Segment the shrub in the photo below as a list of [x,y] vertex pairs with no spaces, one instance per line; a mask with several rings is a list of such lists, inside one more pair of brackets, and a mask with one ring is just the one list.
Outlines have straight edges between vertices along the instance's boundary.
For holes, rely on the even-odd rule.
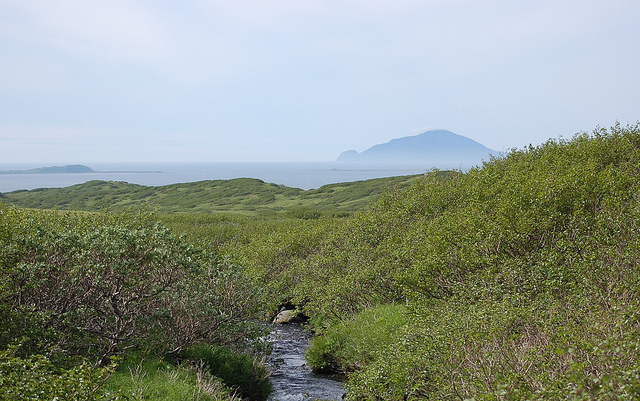
[[293,207],[287,210],[284,214],[285,217],[290,218],[294,218],[306,220],[313,219],[317,219],[323,216],[321,212],[311,207],[305,206],[296,206],[298,207]]
[[194,247],[159,224],[151,223],[145,215],[87,214],[20,210],[0,206],[0,267],[2,271],[0,284],[2,288],[0,313],[4,319],[0,326],[4,329],[0,336],[6,346],[14,337],[24,335],[41,344],[34,347],[55,349],[59,355],[81,355],[92,359],[98,364],[128,349],[139,347],[174,353],[191,344],[201,341],[223,341],[232,334],[237,321],[251,306],[250,294],[238,295],[244,288],[238,273],[238,267]]
[[98,390],[113,370],[113,366],[102,368],[93,368],[86,360],[72,368],[66,369],[58,367],[45,355],[35,354],[22,358],[17,355],[18,346],[13,346],[0,352],[0,400],[10,400],[19,401],[48,399],[52,400],[61,399],[73,401],[89,401],[105,399]]

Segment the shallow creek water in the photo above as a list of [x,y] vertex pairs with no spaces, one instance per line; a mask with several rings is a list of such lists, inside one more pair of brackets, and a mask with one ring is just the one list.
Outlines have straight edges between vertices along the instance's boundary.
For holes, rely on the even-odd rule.
[[270,362],[273,372],[271,379],[275,391],[270,398],[271,401],[334,400],[340,400],[344,392],[343,384],[339,381],[333,379],[329,376],[313,374],[311,370],[306,364],[304,357],[305,352],[309,345],[311,335],[298,324],[287,324],[283,325],[274,325],[270,337],[273,344],[273,351],[270,358]]

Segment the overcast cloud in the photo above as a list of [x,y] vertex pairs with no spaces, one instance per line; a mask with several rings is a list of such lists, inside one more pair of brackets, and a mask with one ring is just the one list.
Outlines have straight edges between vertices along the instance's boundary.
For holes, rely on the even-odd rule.
[[507,150],[616,123],[635,123],[640,117],[640,6],[638,0],[578,1],[447,0],[235,1],[186,0],[179,2],[151,0],[0,0],[0,162],[228,161],[310,161],[333,160],[345,149],[362,151],[375,144],[434,128],[448,129],[497,150]]

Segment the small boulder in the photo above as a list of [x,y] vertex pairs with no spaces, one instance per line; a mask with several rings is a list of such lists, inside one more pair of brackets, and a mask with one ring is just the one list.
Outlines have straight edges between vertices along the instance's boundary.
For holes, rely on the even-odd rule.
[[305,315],[295,310],[283,310],[277,314],[277,315],[273,320],[273,324],[279,324],[300,323],[304,322],[307,320]]

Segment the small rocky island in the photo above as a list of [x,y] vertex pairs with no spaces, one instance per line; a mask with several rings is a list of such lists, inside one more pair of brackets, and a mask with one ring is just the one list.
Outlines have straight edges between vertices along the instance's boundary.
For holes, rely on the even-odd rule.
[[63,166],[56,166],[44,167],[22,170],[12,170],[0,171],[0,174],[54,174],[77,173],[94,173],[95,171],[89,167],[82,165],[65,165]]

